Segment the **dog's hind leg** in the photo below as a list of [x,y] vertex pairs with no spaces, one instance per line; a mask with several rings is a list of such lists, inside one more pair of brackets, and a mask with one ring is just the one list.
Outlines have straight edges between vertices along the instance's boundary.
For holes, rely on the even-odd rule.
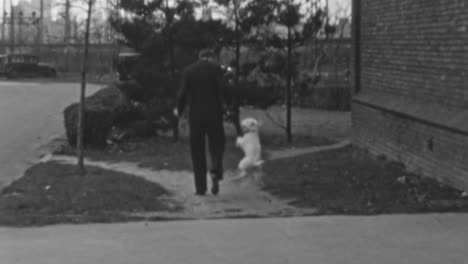
[[251,158],[245,157],[239,162],[238,168],[240,171],[240,175],[241,177],[245,177],[247,174],[248,167],[249,168],[253,166]]
[[239,173],[239,175],[235,177],[231,178],[231,181],[236,181],[244,179],[247,175],[247,170],[249,167],[250,161],[251,160],[246,157],[244,157],[239,163],[238,167]]
[[254,172],[254,179],[257,184],[261,187],[265,186],[264,185],[263,178],[264,174],[263,176],[263,171],[261,170],[259,170]]

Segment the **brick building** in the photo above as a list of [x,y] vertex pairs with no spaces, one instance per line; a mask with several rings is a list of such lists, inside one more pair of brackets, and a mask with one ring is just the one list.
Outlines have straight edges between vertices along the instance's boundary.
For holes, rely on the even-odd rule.
[[355,144],[366,148],[375,154],[383,154],[389,158],[403,162],[411,170],[468,189],[468,0],[458,0],[431,1],[427,0],[353,0],[354,77],[353,118],[353,136]]

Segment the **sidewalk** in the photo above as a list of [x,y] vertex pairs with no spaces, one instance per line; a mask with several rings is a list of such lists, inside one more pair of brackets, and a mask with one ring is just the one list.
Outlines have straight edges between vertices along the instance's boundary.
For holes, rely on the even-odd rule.
[[279,263],[330,264],[335,263],[358,264],[415,263],[434,264],[466,263],[467,256],[466,247],[468,240],[468,214],[447,214],[443,215],[400,215],[369,217],[326,217],[236,220],[219,220],[168,222],[138,223],[103,225],[57,226],[52,227],[28,229],[0,229],[0,263],[31,264],[79,264],[83,263],[118,264],[162,263],[166,264],[255,263],[263,263],[274,264]]

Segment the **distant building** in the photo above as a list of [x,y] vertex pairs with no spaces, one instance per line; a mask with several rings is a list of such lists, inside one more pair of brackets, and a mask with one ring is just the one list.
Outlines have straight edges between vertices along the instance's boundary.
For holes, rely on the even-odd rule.
[[[14,13],[15,21],[14,27],[15,39],[15,46],[21,46],[37,44],[40,27],[39,26],[39,19],[41,14],[40,1],[36,0],[29,1],[25,0],[19,0],[16,6],[12,8]],[[52,16],[53,0],[43,0],[43,26],[42,31],[47,33],[47,29],[52,21]],[[9,25],[5,27],[5,37],[8,42],[11,42],[11,26]],[[7,15],[10,16],[11,9],[7,9]]]
[[468,54],[467,49],[468,37],[468,6],[465,1],[437,1],[415,0],[390,1],[386,0],[355,0],[353,9],[355,22],[354,41],[355,46],[354,73],[354,90],[352,113],[354,143],[367,149],[376,154],[381,154],[405,164],[409,170],[439,179],[447,183],[468,189]]
[[[93,44],[101,44],[112,43],[114,39],[110,25],[108,22],[108,12],[107,8],[109,8],[106,4],[111,4],[104,2],[97,2],[100,4],[95,6],[92,17],[90,32],[90,42]],[[44,39],[45,43],[57,44],[61,44],[65,43],[65,26],[66,24],[64,12],[64,8],[59,9],[56,8],[56,14],[50,16],[51,18],[45,26],[45,32]],[[77,8],[71,10],[70,15],[70,37],[68,41],[71,44],[77,44],[82,42],[84,35],[84,25],[83,21],[85,17],[82,12],[77,12]]]
[[[18,3],[18,8],[22,10],[26,17],[27,16],[31,16],[31,15],[34,11],[36,15],[38,18],[40,15],[40,1],[38,0],[34,0],[30,1],[26,0],[20,0]],[[52,14],[53,2],[52,0],[43,0],[43,11],[44,21],[50,21],[51,19]]]

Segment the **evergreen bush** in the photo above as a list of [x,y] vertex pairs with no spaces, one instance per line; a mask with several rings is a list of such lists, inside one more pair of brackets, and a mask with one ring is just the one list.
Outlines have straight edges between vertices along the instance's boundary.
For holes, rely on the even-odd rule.
[[[109,86],[98,91],[85,99],[84,120],[84,127],[83,142],[86,147],[104,147],[107,143],[107,137],[112,128],[118,121],[122,121],[121,117],[129,114],[132,110],[132,106],[124,94],[115,86]],[[71,146],[76,146],[77,142],[78,123],[79,103],[75,103],[65,108],[63,112],[64,116],[64,123],[66,131],[67,140]]]

